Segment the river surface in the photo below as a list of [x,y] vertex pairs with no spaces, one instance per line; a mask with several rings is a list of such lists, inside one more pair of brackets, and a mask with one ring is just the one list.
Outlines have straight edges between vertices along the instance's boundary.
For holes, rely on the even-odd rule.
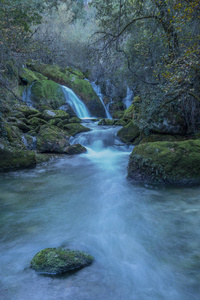
[[[0,299],[5,300],[150,300],[200,300],[200,187],[184,188],[158,188],[138,186],[134,185],[126,179],[126,170],[131,149],[119,145],[116,135],[118,128],[104,127],[89,124],[92,131],[78,135],[71,143],[80,142],[87,147],[88,153],[76,156],[66,156],[56,161],[50,162],[35,169],[5,174],[0,174],[0,228],[1,232],[0,241],[0,274],[1,280]],[[95,261],[91,266],[71,274],[58,277],[50,277],[38,275],[29,267],[32,257],[39,251],[47,247],[59,247],[59,246],[86,251],[95,257]]]

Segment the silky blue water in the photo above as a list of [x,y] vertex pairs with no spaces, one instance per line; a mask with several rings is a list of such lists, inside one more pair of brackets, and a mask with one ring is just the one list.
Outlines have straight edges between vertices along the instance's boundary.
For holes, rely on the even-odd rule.
[[63,93],[66,99],[67,104],[68,103],[79,118],[87,118],[91,117],[90,113],[86,106],[77,96],[71,89],[65,86],[61,86],[62,88]]
[[[126,179],[126,171],[129,155],[131,149],[120,145],[115,133],[119,128],[103,127],[98,127],[94,124],[88,124],[92,131],[77,136],[70,142],[74,143],[81,140],[83,144],[87,145],[88,153],[76,156],[67,156],[40,166],[35,169],[5,174],[0,174],[0,219],[1,237],[0,252],[1,300],[65,300],[133,300],[195,300],[200,299],[200,289],[199,285],[200,275],[200,188],[163,188],[136,186]],[[75,273],[63,275],[58,278],[38,275],[29,267],[32,257],[40,250],[47,247],[57,247],[62,246],[73,249],[83,250],[94,256],[95,262],[90,266]]]
[[98,86],[95,82],[91,82],[91,85],[95,92],[98,96],[104,108],[106,114],[106,118],[111,119],[112,119],[112,117],[109,112],[109,107],[108,105],[108,109],[104,103],[103,98],[103,94],[101,93],[101,89],[99,84]]

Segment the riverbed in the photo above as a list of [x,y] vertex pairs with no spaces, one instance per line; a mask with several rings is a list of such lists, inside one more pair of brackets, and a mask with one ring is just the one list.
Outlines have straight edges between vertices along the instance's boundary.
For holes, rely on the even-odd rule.
[[[87,153],[75,156],[65,156],[58,160],[41,165],[35,169],[15,172],[0,175],[0,220],[1,236],[0,253],[1,299],[10,300],[111,300],[200,300],[200,187],[182,188],[170,188],[134,185],[126,178],[128,161],[132,148],[122,145],[116,136],[118,128],[99,126],[89,122],[90,132],[83,133],[72,139],[71,143],[79,142],[87,148]],[[94,264],[77,272],[57,277],[50,277],[38,275],[29,267],[32,257],[41,249],[58,246],[86,251],[95,258]]]

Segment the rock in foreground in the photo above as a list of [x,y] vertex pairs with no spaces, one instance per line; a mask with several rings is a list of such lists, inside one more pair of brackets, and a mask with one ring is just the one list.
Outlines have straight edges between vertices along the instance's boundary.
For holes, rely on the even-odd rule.
[[93,261],[93,257],[81,251],[76,250],[72,250],[61,248],[46,248],[37,253],[34,257],[31,262],[31,266],[34,270],[40,274],[52,275],[56,275],[60,274],[65,273],[72,270],[78,270],[85,267],[90,265]]
[[128,168],[128,178],[134,179],[133,180],[138,183],[157,184],[188,185],[200,184],[200,140],[186,140],[188,141],[176,142],[157,142],[142,144],[134,148],[132,153],[130,157]]

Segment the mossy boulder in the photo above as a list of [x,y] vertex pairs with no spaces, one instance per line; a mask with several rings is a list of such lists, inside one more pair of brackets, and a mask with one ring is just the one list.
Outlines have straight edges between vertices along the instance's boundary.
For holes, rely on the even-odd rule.
[[63,153],[70,155],[80,154],[83,153],[87,152],[87,149],[83,146],[79,144],[73,144],[75,145],[71,145],[65,148],[65,152]]
[[54,109],[56,109],[65,104],[65,98],[60,85],[55,82],[51,80],[41,80],[33,83],[31,87],[31,100],[34,104],[36,107],[40,109],[43,105],[49,106]]
[[66,132],[62,130],[55,126],[53,126],[43,125],[42,127],[41,125],[37,138],[37,151],[43,153],[64,153],[65,148],[69,146],[68,136],[67,136]]
[[21,130],[17,127],[11,124],[5,122],[4,133],[2,137],[8,141],[10,145],[23,150],[24,149],[26,149],[23,143],[22,138],[23,134]]
[[123,119],[128,119],[132,120],[134,116],[135,110],[134,104],[131,104],[130,107],[125,110],[123,114]]
[[62,110],[69,114],[70,118],[75,117],[76,117],[76,115],[72,108],[71,107],[68,103],[66,103],[60,107],[59,106],[59,110]]
[[10,147],[5,143],[4,142],[0,142],[0,158],[1,156],[0,163],[0,172],[11,171],[29,168],[32,168],[36,166],[36,160],[35,153],[32,151],[28,151],[20,150],[16,148]]
[[90,129],[78,123],[70,123],[72,124],[67,124],[63,126],[63,129],[66,130],[68,135],[73,136],[74,136],[79,133],[84,132],[90,131]]
[[124,111],[120,111],[122,110],[118,111],[114,111],[116,112],[112,113],[112,117],[115,119],[121,119],[123,117],[124,113]]
[[48,123],[44,120],[40,118],[34,117],[32,118],[27,122],[31,125],[29,126],[35,127],[33,128],[43,125]]
[[79,118],[77,117],[73,117],[69,119],[69,123],[80,123],[83,121]]
[[115,121],[110,119],[101,119],[99,123],[97,124],[100,125],[104,125],[111,126],[115,124]]
[[21,84],[28,85],[29,85],[35,81],[44,80],[45,80],[48,78],[44,76],[40,73],[35,71],[33,71],[27,68],[21,68],[19,72],[19,76],[21,80]]
[[118,120],[115,120],[115,123],[113,123],[117,126],[126,126],[128,122],[122,119]]
[[31,130],[30,125],[29,127],[26,123],[25,125],[25,122],[21,120],[18,120],[14,123],[12,124],[17,127],[21,130],[21,131],[25,133]]
[[69,114],[62,110],[45,110],[43,113],[43,115],[44,119],[48,121],[48,120],[55,119],[69,119]]
[[19,105],[15,108],[20,112],[27,118],[28,116],[38,114],[39,112],[38,110],[32,107],[25,105]]
[[124,142],[134,142],[134,141],[138,136],[139,138],[140,132],[139,128],[135,125],[134,126],[133,122],[129,122],[129,123],[120,129],[117,133],[117,134],[121,139]]
[[78,270],[88,266],[94,261],[93,257],[81,251],[61,248],[47,248],[43,250],[42,250],[35,255],[32,260],[31,263],[30,267],[34,269],[37,273],[41,274],[50,275],[56,275],[68,272],[72,270]]
[[128,177],[139,183],[146,183],[151,184],[155,183],[162,184],[187,185],[200,184],[200,140],[185,140],[187,141],[173,142],[157,142],[142,144],[134,148],[129,160],[128,171]]

